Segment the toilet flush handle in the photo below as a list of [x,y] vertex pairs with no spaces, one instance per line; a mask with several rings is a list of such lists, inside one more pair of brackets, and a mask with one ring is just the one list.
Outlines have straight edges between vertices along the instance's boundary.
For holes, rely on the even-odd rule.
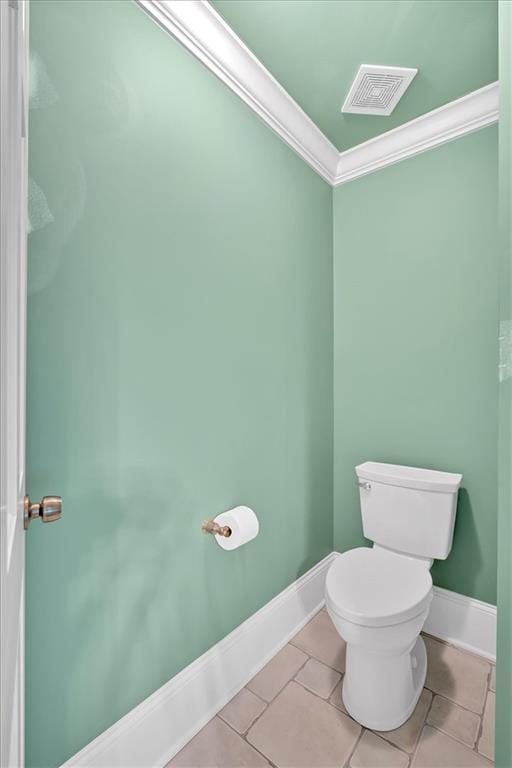
[[367,481],[363,481],[357,480],[356,483],[357,485],[365,490],[370,490],[371,488],[371,483]]

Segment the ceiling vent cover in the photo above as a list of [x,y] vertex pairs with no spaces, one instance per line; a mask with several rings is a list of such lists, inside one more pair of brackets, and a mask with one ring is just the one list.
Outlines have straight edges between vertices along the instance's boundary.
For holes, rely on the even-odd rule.
[[360,68],[342,107],[342,113],[350,113],[389,116],[396,106],[415,76],[418,70],[414,68],[390,67],[362,64]]

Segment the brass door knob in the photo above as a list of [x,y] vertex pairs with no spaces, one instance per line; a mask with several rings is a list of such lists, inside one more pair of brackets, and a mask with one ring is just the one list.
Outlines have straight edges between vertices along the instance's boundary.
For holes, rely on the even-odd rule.
[[27,531],[31,520],[40,518],[45,523],[56,521],[62,517],[62,498],[58,496],[44,496],[39,503],[32,503],[28,495],[24,497],[24,527]]

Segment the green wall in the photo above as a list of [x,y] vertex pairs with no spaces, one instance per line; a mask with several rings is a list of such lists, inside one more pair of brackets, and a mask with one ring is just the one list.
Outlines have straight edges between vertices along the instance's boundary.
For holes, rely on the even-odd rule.
[[510,713],[512,697],[512,570],[511,557],[512,531],[511,524],[512,490],[511,444],[512,428],[512,238],[512,146],[512,103],[511,99],[512,79],[512,3],[508,0],[501,0],[499,6],[500,51],[499,56],[500,97],[499,155],[500,271],[500,363],[499,408],[498,499],[498,615],[496,717],[496,768],[509,768],[512,764],[512,734]]
[[[55,766],[63,762],[332,550],[332,190],[231,92],[130,2],[42,2],[31,3],[32,77],[30,123],[31,227],[29,250],[28,487],[33,498],[53,492],[64,496],[64,519],[51,526],[33,525],[27,539],[27,766]],[[261,535],[247,547],[226,553],[199,530],[203,519],[240,503],[252,505],[261,520]]]
[[[497,472],[497,128],[492,127],[332,190],[235,96],[130,2],[37,0],[31,4],[29,315],[27,487],[33,497],[56,492],[64,497],[64,517],[56,526],[33,525],[27,540],[27,766],[58,766],[333,549],[345,550],[363,543],[353,467],[367,458],[464,472],[453,551],[447,561],[433,566],[436,584],[495,603]],[[228,554],[199,532],[202,520],[239,503],[252,505],[260,518],[261,535],[248,546]],[[508,600],[508,551],[501,550],[502,595]],[[497,754],[510,755],[509,734],[503,721]],[[509,641],[501,621],[501,649]]]
[[433,566],[435,584],[495,604],[496,596],[497,418],[497,127],[493,126],[335,189],[334,198],[334,548],[343,551],[363,543],[354,465],[368,459],[462,472],[465,477],[460,495],[453,549],[448,559]]

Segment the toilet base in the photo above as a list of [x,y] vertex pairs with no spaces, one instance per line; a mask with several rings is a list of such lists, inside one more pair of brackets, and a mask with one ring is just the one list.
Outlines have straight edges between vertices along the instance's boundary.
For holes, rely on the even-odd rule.
[[423,639],[419,636],[410,651],[396,656],[381,654],[351,644],[347,644],[346,670],[342,690],[342,699],[348,713],[363,726],[372,730],[381,731],[394,730],[403,724],[413,713],[425,682],[427,664],[426,651]]

